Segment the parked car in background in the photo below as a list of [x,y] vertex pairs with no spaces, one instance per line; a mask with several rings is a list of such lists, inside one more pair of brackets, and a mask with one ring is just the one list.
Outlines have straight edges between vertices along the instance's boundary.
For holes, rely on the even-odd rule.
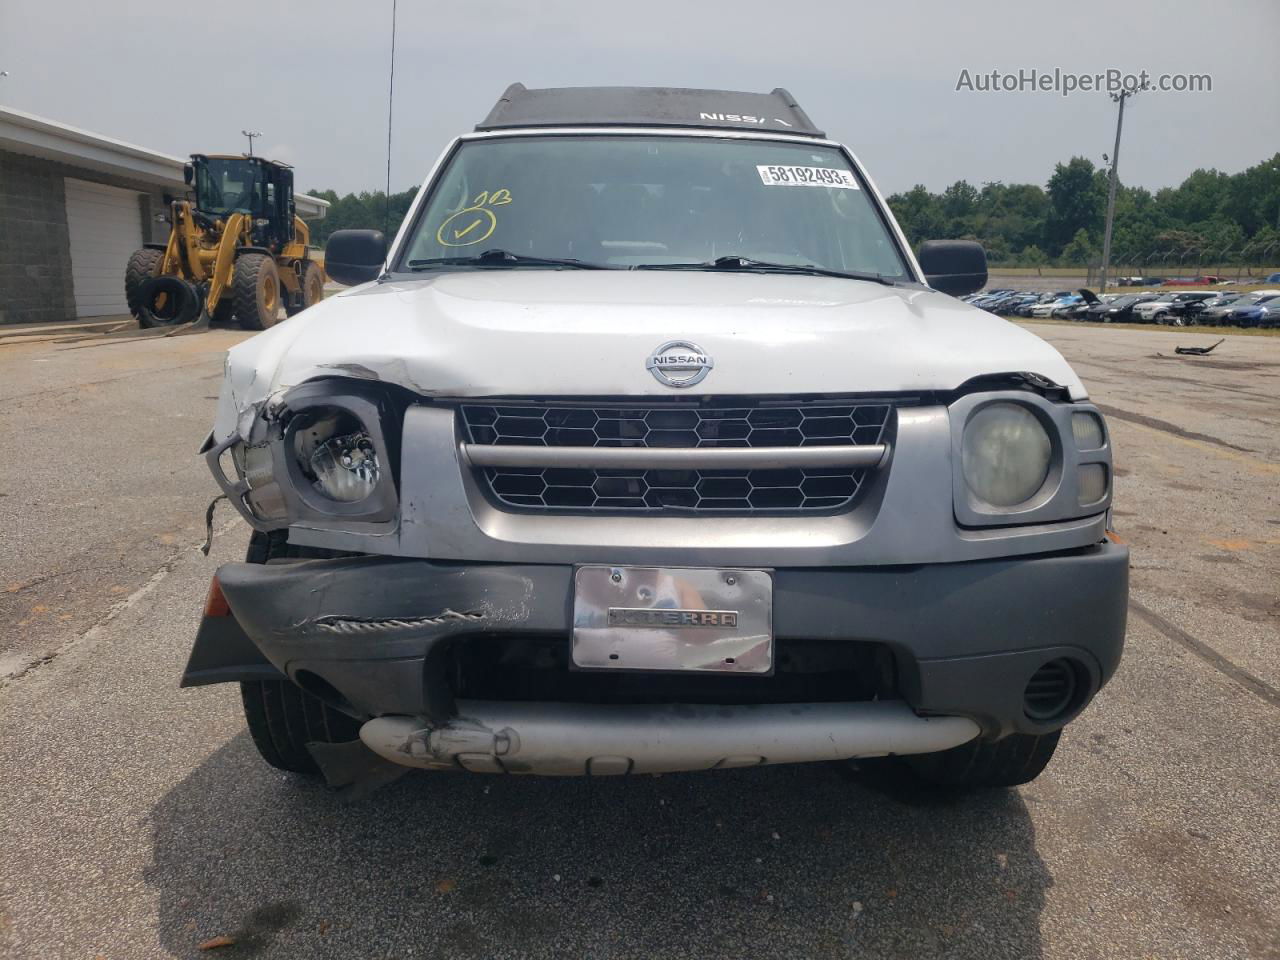
[[1262,282],[1269,283],[1280,283],[1280,272],[1269,274]]
[[1135,320],[1139,322],[1149,322],[1182,324],[1182,319],[1186,306],[1190,303],[1213,299],[1217,295],[1210,291],[1179,291],[1161,294],[1157,299],[1136,305],[1133,311]]
[[1115,322],[1132,322],[1132,309],[1137,305],[1156,299],[1160,295],[1152,293],[1124,295],[1108,303],[1095,304],[1087,311],[1084,319],[1108,323]]
[[1060,309],[1054,316],[1073,321],[1083,320],[1091,307],[1101,302],[1100,298],[1094,293],[1086,288],[1081,288],[1078,292],[1079,298],[1077,302],[1068,307]]
[[1197,323],[1210,326],[1226,325],[1228,316],[1237,306],[1242,306],[1253,301],[1256,295],[1248,293],[1237,293],[1233,296],[1220,298],[1220,302],[1211,305],[1207,305],[1202,309],[1197,317]]
[[1037,304],[1032,308],[1031,314],[1032,318],[1051,318],[1061,316],[1061,312],[1077,303],[1083,299],[1077,294],[1069,293],[1049,302]]
[[1004,303],[1001,306],[1000,312],[1004,315],[1008,316],[1013,315],[1018,315],[1020,310],[1025,307],[1028,308],[1038,302],[1040,298],[1040,294],[1032,291],[1012,296]]
[[1070,290],[1043,295],[1039,302],[1033,304],[1028,311],[1027,316],[1041,318],[1046,318],[1050,316],[1053,309],[1072,295]]
[[1267,318],[1268,310],[1267,304],[1272,304],[1273,308],[1280,305],[1274,302],[1280,297],[1280,292],[1272,291],[1258,294],[1250,298],[1244,298],[1231,306],[1225,318],[1225,324],[1243,327],[1258,327],[1263,325],[1263,320]]
[[1220,292],[1209,299],[1188,302],[1184,309],[1182,318],[1185,324],[1197,324],[1205,322],[1203,315],[1206,310],[1229,305],[1239,300],[1244,294],[1237,292]]

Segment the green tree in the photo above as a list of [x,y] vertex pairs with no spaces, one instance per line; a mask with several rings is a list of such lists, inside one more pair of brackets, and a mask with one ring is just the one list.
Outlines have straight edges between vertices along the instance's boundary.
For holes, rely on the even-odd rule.
[[1027,266],[1033,266],[1037,268],[1037,274],[1040,275],[1040,268],[1048,262],[1048,258],[1044,251],[1036,245],[1032,244],[1022,250],[1019,259],[1022,265]]
[[1081,230],[1095,234],[1100,232],[1106,203],[1106,187],[1097,176],[1093,163],[1085,157],[1072,157],[1066,164],[1058,163],[1047,185],[1049,208],[1045,222],[1044,239],[1049,253],[1061,255],[1065,247],[1075,239]]
[[1059,258],[1062,263],[1072,265],[1085,265],[1096,256],[1096,248],[1087,231],[1081,227],[1075,234],[1071,240],[1063,249]]

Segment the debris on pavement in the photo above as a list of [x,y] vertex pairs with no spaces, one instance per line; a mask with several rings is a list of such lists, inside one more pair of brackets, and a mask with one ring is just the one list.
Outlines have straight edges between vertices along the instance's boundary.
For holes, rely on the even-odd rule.
[[216,949],[225,947],[234,946],[236,942],[233,938],[224,935],[211,938],[199,944],[198,949],[204,951]]
[[1213,351],[1216,347],[1225,341],[1224,337],[1212,345],[1205,347],[1191,347],[1175,346],[1175,353],[1181,355],[1186,355],[1201,356],[1206,355]]

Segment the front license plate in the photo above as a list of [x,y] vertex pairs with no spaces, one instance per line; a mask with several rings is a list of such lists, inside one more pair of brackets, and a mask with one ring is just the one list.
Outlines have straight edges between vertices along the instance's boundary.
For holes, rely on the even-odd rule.
[[769,571],[602,566],[582,566],[576,570],[571,648],[573,664],[578,668],[655,671],[693,671],[731,673],[770,674],[773,668],[772,577]]

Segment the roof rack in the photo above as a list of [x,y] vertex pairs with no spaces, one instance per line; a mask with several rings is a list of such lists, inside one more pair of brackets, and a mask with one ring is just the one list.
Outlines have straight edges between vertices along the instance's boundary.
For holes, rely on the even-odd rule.
[[769,94],[663,87],[576,87],[529,89],[519,82],[511,84],[476,130],[488,131],[518,128],[562,126],[660,126],[769,131],[820,138],[825,136],[784,88],[776,88]]

